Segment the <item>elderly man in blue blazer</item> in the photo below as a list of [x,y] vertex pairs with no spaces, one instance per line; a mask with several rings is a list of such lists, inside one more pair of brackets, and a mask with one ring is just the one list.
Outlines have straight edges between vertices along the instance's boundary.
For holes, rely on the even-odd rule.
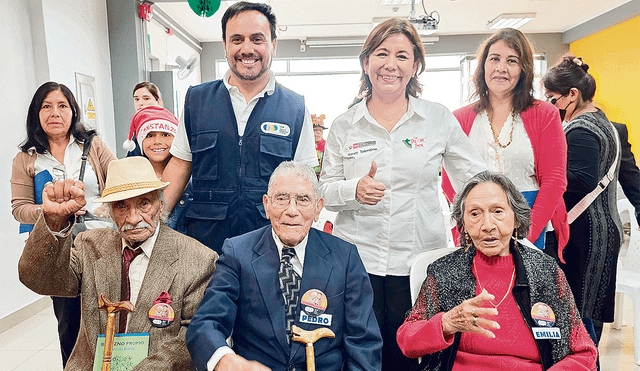
[[[335,338],[321,338],[315,342],[315,363],[318,370],[342,370],[345,364],[347,370],[380,370],[382,341],[373,310],[373,293],[368,276],[355,246],[338,238],[310,228],[323,206],[323,199],[319,197],[315,173],[308,165],[292,162],[283,162],[274,171],[269,182],[267,195],[263,197],[264,209],[272,225],[226,240],[220,260],[199,307],[187,331],[187,346],[199,370],[306,370],[305,345],[291,340],[291,324],[308,331],[325,327],[335,332]],[[294,276],[292,284],[288,279],[290,274]],[[231,348],[226,342],[231,337]]]

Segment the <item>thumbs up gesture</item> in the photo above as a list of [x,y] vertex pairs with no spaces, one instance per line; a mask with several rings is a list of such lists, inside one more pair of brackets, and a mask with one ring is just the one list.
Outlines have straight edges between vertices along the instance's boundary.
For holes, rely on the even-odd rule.
[[79,181],[75,181],[71,179],[67,179],[54,183],[48,183],[45,187],[43,193],[43,204],[42,206],[45,220],[51,231],[59,231],[65,227],[70,217],[83,208],[86,204],[84,189],[84,184]]
[[368,173],[359,180],[356,189],[356,198],[360,203],[368,205],[376,205],[381,200],[384,195],[384,191],[387,187],[382,183],[374,180],[377,169],[376,161],[372,161],[371,167]]

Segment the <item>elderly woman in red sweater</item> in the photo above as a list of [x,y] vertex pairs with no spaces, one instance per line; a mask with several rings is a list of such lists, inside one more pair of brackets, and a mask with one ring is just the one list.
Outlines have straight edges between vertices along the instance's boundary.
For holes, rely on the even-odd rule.
[[[502,29],[490,37],[480,48],[478,54],[478,64],[474,77],[476,102],[454,112],[464,131],[485,161],[489,169],[506,175],[524,195],[532,208],[531,227],[527,238],[542,250],[545,245],[545,227],[551,220],[555,233],[559,255],[562,260],[562,251],[569,237],[569,229],[566,219],[566,211],[562,197],[567,185],[566,171],[567,157],[567,146],[558,111],[549,103],[535,100],[532,95],[533,77],[533,49],[525,35],[514,29]],[[449,199],[453,199],[454,191],[445,180],[444,187]]]
[[427,268],[427,277],[412,310],[397,334],[398,344],[405,355],[412,358],[423,357],[423,370],[477,370],[513,369],[523,371],[556,370],[596,370],[596,348],[585,329],[564,274],[551,257],[519,243],[517,238],[528,234],[530,225],[530,209],[524,197],[507,177],[495,172],[486,171],[472,177],[455,199],[452,215],[461,234],[463,248],[436,261]]

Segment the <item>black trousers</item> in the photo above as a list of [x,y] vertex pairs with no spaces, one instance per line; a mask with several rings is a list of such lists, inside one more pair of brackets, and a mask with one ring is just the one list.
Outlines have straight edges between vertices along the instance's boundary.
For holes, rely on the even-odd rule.
[[383,341],[382,358],[382,371],[414,370],[418,364],[417,359],[412,359],[404,356],[401,351],[397,343],[396,336],[397,331],[404,321],[407,312],[412,306],[411,302],[409,276],[378,276],[369,274],[374,293],[374,310],[381,333]]
[[58,331],[63,363],[63,368],[64,368],[76,342],[79,332],[81,312],[81,303],[80,296],[74,298],[60,297],[52,297],[54,311],[58,324]]

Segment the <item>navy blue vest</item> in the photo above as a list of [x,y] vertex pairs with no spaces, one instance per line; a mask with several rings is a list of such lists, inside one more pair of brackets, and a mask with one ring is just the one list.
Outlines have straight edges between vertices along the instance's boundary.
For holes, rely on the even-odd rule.
[[272,95],[266,95],[258,100],[248,120],[243,137],[238,136],[237,124],[228,90],[220,79],[189,88],[185,99],[184,122],[192,153],[192,167],[193,203],[187,212],[187,217],[213,223],[224,221],[230,224],[223,229],[232,237],[248,232],[268,224],[262,202],[262,197],[267,191],[269,177],[281,162],[293,159],[297,146],[304,119],[305,109],[304,98],[277,84]]

